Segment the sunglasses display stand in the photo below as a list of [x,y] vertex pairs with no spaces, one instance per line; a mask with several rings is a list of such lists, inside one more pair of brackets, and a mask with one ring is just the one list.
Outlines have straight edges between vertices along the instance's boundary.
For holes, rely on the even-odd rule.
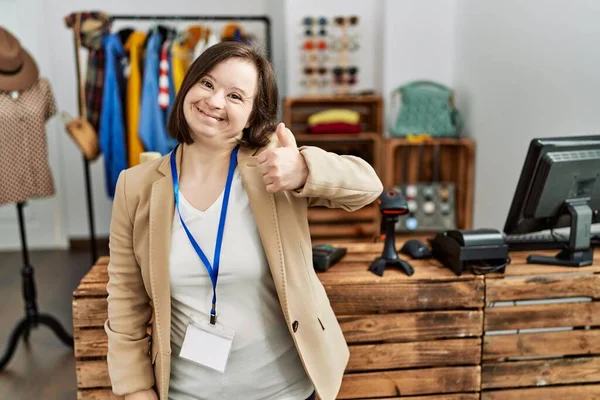
[[311,96],[325,96],[338,95],[343,96],[351,94],[358,81],[358,66],[354,65],[351,59],[353,54],[360,49],[356,33],[359,20],[357,16],[328,18],[324,17],[316,18],[307,16],[302,19],[302,43],[299,47],[301,63],[299,73],[299,83],[304,95]]

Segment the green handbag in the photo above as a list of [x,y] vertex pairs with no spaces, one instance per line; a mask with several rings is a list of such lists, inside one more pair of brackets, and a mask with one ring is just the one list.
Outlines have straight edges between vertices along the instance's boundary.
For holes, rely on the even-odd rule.
[[391,136],[402,136],[426,134],[436,137],[447,136],[458,136],[459,130],[459,114],[453,103],[452,90],[438,83],[429,81],[413,81],[399,88],[393,93],[401,95],[401,106],[395,122],[390,127]]

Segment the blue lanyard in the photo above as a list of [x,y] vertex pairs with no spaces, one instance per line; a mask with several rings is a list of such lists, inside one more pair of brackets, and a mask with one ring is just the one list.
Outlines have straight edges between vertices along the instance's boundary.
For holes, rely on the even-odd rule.
[[179,184],[176,166],[176,153],[177,147],[172,151],[170,160],[174,191],[175,203],[181,224],[188,237],[190,242],[205,266],[211,279],[213,290],[212,307],[210,313],[210,323],[214,325],[217,317],[216,310],[216,288],[219,270],[220,258],[224,228],[226,217],[229,198],[234,171],[237,163],[237,158],[238,146],[236,146],[232,152],[230,158],[229,168],[222,205],[217,235],[214,256],[212,265],[200,247],[187,227],[180,213],[179,200]]

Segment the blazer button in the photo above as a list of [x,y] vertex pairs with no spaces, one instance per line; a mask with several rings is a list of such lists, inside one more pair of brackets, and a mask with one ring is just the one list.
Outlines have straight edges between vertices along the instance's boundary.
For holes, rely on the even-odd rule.
[[166,353],[167,356],[170,356],[172,354],[172,350],[170,349],[168,349]]
[[298,325],[299,325],[298,321],[294,321],[292,325],[293,330],[294,334],[298,329]]

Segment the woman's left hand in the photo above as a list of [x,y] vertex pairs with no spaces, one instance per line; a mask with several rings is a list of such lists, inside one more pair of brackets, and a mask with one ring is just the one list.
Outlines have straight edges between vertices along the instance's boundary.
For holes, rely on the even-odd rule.
[[308,175],[308,168],[304,158],[300,153],[294,135],[290,130],[286,128],[284,123],[280,123],[277,127],[276,131],[279,142],[279,147],[265,150],[258,157],[258,166],[263,176],[263,180],[266,186],[267,191],[271,193],[299,189],[305,185]]

